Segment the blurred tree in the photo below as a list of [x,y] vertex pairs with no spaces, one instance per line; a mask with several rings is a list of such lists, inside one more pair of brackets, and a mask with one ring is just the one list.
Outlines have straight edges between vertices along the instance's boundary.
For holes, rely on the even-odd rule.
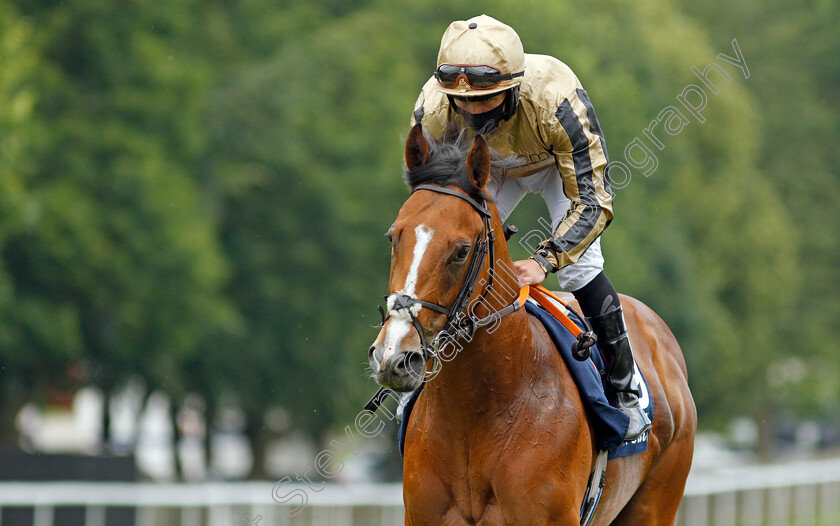
[[366,350],[378,319],[375,305],[387,285],[387,250],[381,239],[405,191],[400,178],[400,132],[405,123],[403,110],[416,94],[414,86],[397,96],[371,97],[370,83],[397,83],[414,71],[410,64],[394,69],[400,42],[395,33],[377,33],[373,30],[389,20],[367,13],[324,24],[314,34],[303,36],[269,60],[237,69],[212,95],[209,118],[212,141],[206,165],[212,168],[212,179],[225,188],[223,239],[235,272],[229,290],[248,321],[247,329],[237,338],[219,343],[199,358],[210,384],[236,390],[257,423],[267,401],[284,404],[301,427],[318,436],[335,424],[351,418],[374,385],[363,381]]
[[[835,225],[840,224],[840,209],[833,204],[840,191],[840,151],[832,146],[840,141],[840,40],[840,5],[835,1],[820,1],[807,4],[785,0],[768,5],[752,1],[734,4],[717,0],[701,3],[682,2],[684,10],[708,27],[714,40],[723,44],[736,37],[750,68],[751,76],[747,84],[756,110],[756,165],[764,187],[772,188],[781,198],[779,205],[785,220],[795,231],[795,237],[788,237],[780,232],[773,232],[777,254],[795,254],[798,262],[787,271],[800,283],[800,290],[786,302],[786,319],[779,320],[773,335],[785,334],[785,339],[774,339],[782,351],[768,358],[766,366],[756,371],[752,383],[762,383],[766,391],[765,404],[740,407],[746,414],[750,406],[764,413],[766,448],[774,418],[764,405],[796,413],[798,418],[821,417],[840,424],[837,402],[840,397],[840,324],[840,304],[835,300],[840,286],[840,252]],[[762,285],[776,295],[791,276],[780,282],[771,276]],[[802,375],[793,371],[804,366]]]
[[33,37],[42,52],[37,77],[37,99],[31,121],[39,133],[27,166],[27,184],[38,215],[25,229],[7,237],[2,255],[16,303],[10,313],[23,335],[15,344],[4,345],[0,352],[17,360],[15,370],[29,370],[47,386],[59,371],[82,359],[91,367],[92,380],[108,390],[122,377],[138,372],[152,385],[178,394],[184,381],[183,359],[198,351],[199,344],[210,335],[235,327],[236,315],[221,293],[227,269],[215,236],[215,226],[190,171],[203,145],[200,124],[201,95],[206,86],[204,70],[179,51],[178,29],[191,6],[182,2],[164,8],[93,0],[63,5],[27,1],[18,7],[37,30]]
[[[37,220],[39,210],[33,198],[25,176],[31,152],[34,131],[30,121],[36,97],[32,84],[38,64],[38,49],[31,43],[33,28],[6,1],[0,1],[0,70],[4,72],[0,77],[0,252],[4,252],[11,239],[31,228]],[[28,315],[20,310],[14,280],[4,264],[0,269],[0,440],[6,443],[15,439],[14,417],[19,407],[26,402],[28,393],[36,379],[32,373],[33,365],[32,357],[18,350],[29,336],[30,328],[20,321]],[[51,309],[40,321],[45,324],[53,324],[53,331],[73,321],[60,309]],[[71,342],[63,349],[71,354],[80,350],[79,342]]]

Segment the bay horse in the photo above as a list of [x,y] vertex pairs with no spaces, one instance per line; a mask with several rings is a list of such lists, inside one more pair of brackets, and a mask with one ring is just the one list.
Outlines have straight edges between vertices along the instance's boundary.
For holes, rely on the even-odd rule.
[[[403,393],[418,388],[433,366],[429,359],[437,337],[454,329],[468,335],[459,350],[437,369],[420,394],[408,423],[404,457],[405,525],[578,525],[584,493],[598,453],[579,392],[561,356],[541,323],[521,309],[514,309],[521,286],[512,273],[498,270],[513,267],[500,224],[500,216],[485,188],[491,174],[491,152],[481,135],[470,146],[428,141],[419,124],[411,130],[405,148],[406,181],[413,190],[388,232],[392,247],[387,317],[368,355],[377,383]],[[680,347],[668,327],[651,309],[632,297],[621,297],[636,362],[648,383],[656,409],[647,451],[609,461],[606,485],[591,525],[613,524],[654,526],[673,525],[692,459],[696,426],[696,412]],[[491,326],[486,321],[493,312],[502,314]]]

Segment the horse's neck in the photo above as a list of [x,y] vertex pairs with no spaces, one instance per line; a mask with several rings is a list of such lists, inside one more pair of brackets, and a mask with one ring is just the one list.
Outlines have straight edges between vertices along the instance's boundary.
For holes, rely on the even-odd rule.
[[[477,416],[495,405],[507,407],[529,389],[529,383],[536,377],[540,376],[545,365],[541,351],[542,345],[532,329],[525,310],[521,309],[477,331],[469,341],[458,341],[444,356],[439,374],[425,387],[429,390],[428,403],[441,404],[450,411],[455,407],[462,406],[461,415],[472,414]],[[492,227],[496,233],[494,272],[491,289],[477,294],[483,297],[473,314],[479,316],[486,316],[507,306],[517,299],[520,289],[502,230],[502,226],[495,206],[491,201],[489,205],[493,214],[491,219]],[[488,276],[487,269],[479,284],[488,284]]]
[[495,407],[510,407],[516,400],[529,394],[529,385],[533,379],[542,375],[540,370],[547,365],[543,362],[540,343],[533,331],[524,308],[503,318],[496,324],[478,330],[470,341],[461,340],[443,354],[440,372],[426,385],[429,392],[428,403],[439,404],[449,412],[456,408],[461,408],[456,413],[468,417],[480,418],[483,413]]

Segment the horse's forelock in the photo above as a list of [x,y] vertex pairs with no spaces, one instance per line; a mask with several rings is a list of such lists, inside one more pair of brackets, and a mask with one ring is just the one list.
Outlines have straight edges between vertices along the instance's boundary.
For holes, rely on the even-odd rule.
[[[410,169],[404,168],[404,181],[412,190],[421,184],[434,184],[442,186],[455,186],[465,192],[474,199],[491,201],[490,195],[475,186],[468,174],[466,161],[467,155],[472,144],[464,139],[462,134],[457,139],[447,142],[439,142],[427,137],[430,148],[430,158],[426,164]],[[500,183],[503,178],[504,170],[513,166],[516,162],[510,158],[502,160],[494,160],[491,164],[491,178]]]

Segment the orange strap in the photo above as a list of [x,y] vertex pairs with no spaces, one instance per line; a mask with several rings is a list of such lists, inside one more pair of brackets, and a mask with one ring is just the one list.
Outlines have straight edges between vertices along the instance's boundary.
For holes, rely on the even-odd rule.
[[550,291],[540,285],[531,285],[529,295],[558,320],[573,336],[577,337],[583,332],[579,326],[575,323],[560,309],[549,299],[550,297],[566,307],[567,303]]
[[526,302],[530,292],[531,288],[529,285],[524,285],[520,292],[518,297],[516,301],[519,307],[520,308],[524,306]]

